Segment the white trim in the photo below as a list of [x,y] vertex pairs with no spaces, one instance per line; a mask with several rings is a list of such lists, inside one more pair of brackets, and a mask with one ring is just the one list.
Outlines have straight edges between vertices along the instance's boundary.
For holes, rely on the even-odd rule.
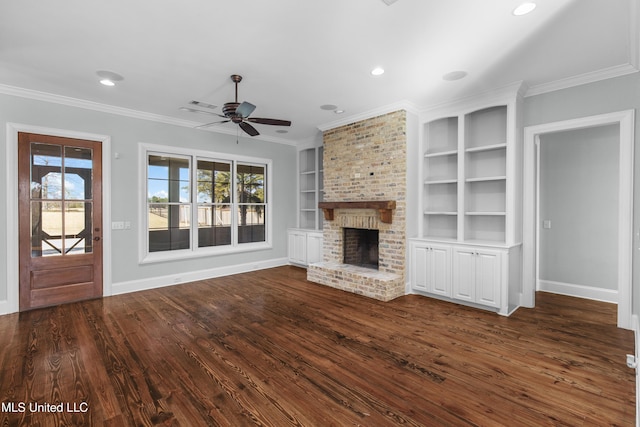
[[[0,85],[0,93],[8,95],[79,108],[123,116],[136,119],[145,120],[190,128],[195,128],[203,123],[189,120],[180,119],[121,107],[55,94],[1,84]],[[287,140],[280,138],[261,135],[249,138],[253,139],[258,139],[263,141],[295,146],[298,144],[294,141]],[[224,128],[217,126],[204,128],[198,130],[206,132],[213,132],[237,136],[237,129],[233,128]]]
[[584,285],[566,283],[546,280],[538,280],[538,290],[541,291],[558,294],[577,297],[610,303],[617,304],[619,300],[619,294],[617,290],[592,287]]
[[0,301],[0,315],[19,311],[19,261],[18,208],[18,133],[22,132],[43,134],[62,137],[99,141],[102,145],[102,172],[103,216],[102,232],[103,246],[103,295],[108,296],[112,293],[111,244],[111,141],[110,136],[61,129],[14,123],[6,123],[6,155],[5,159],[7,204],[7,231],[7,270],[6,274],[7,282],[7,301]]
[[289,263],[287,258],[280,258],[263,261],[259,261],[241,264],[219,267],[203,270],[178,273],[172,275],[115,283],[113,285],[113,295],[117,295],[140,291],[153,289],[190,282],[243,273],[252,271],[265,269],[288,265]]
[[618,327],[631,329],[632,303],[633,205],[633,176],[635,116],[634,109],[611,113],[526,127],[524,131],[524,193],[523,255],[523,292],[521,304],[530,308],[534,305],[537,276],[537,225],[538,221],[537,202],[538,159],[536,142],[540,134],[614,124],[618,124],[620,129],[619,166],[618,247]]
[[[147,264],[178,260],[272,249],[273,245],[273,214],[272,192],[273,170],[273,160],[226,153],[219,153],[196,149],[176,147],[145,143],[140,142],[138,146],[138,222],[141,226],[138,233],[138,264]],[[236,188],[235,180],[237,163],[266,166],[266,187],[265,242],[237,243],[237,221],[235,213],[231,215],[231,228],[235,230],[232,234],[232,241],[230,245],[202,248],[197,247],[194,236],[192,234],[190,249],[148,253],[148,244],[147,187],[147,156],[152,153],[189,157],[192,173],[192,181],[195,165],[194,160],[199,158],[208,159],[218,159],[224,162],[230,162],[232,169],[232,190]],[[232,207],[237,207],[238,203],[234,200]],[[194,200],[191,204],[196,204],[194,195]]]
[[524,96],[528,97],[538,95],[559,90],[596,82],[622,76],[638,72],[637,68],[630,64],[622,64],[578,75],[541,84],[531,86]]

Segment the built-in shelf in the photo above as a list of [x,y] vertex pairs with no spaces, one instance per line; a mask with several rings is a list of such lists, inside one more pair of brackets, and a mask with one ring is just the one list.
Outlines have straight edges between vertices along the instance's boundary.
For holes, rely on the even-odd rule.
[[467,177],[466,182],[479,182],[498,181],[503,181],[507,179],[507,177],[505,176],[490,176],[488,177],[482,177],[468,178]]
[[298,228],[306,230],[321,230],[323,224],[319,209],[317,207],[317,203],[323,200],[323,147],[314,147],[300,150],[298,157],[298,169],[299,173],[298,178],[299,191],[298,196],[299,213]]
[[482,146],[467,148],[465,151],[468,153],[479,152],[497,150],[501,149],[505,149],[508,145],[505,143],[499,143],[501,144],[497,144]]
[[429,179],[431,180],[426,180],[424,183],[427,185],[446,184],[457,184],[457,179]]
[[447,211],[426,211],[425,210],[424,215],[447,215],[456,216],[457,214],[457,212]]
[[506,212],[465,212],[465,215],[474,216],[505,216],[506,214]]
[[456,155],[458,154],[458,150],[450,150],[446,151],[429,153],[426,153],[425,156],[427,158],[439,157]]

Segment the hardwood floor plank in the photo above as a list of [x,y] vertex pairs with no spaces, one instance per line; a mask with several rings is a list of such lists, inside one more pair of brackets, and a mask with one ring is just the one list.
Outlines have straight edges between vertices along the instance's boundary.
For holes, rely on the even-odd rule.
[[412,294],[385,303],[305,281],[306,271],[292,266],[272,269],[0,317],[0,394],[2,402],[51,403],[87,403],[88,412],[1,412],[1,425],[180,426],[476,426],[520,426],[633,425],[635,418],[635,373],[625,366],[624,354],[633,352],[633,333],[616,328],[615,305],[540,293],[535,309],[521,309],[509,318]]

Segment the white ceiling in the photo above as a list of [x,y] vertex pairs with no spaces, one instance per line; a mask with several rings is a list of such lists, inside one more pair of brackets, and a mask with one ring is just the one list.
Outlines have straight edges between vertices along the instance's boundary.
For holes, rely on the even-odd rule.
[[[638,0],[537,0],[537,8],[529,15],[517,17],[511,13],[521,0],[400,0],[388,7],[382,0],[185,0],[55,0],[1,0],[0,5],[0,92],[19,93],[16,88],[61,96],[118,108],[111,111],[136,111],[190,127],[216,118],[178,110],[194,99],[219,106],[234,99],[234,86],[228,76],[240,73],[244,78],[239,87],[239,99],[258,105],[252,116],[292,120],[288,134],[275,133],[278,127],[255,125],[265,139],[292,143],[309,141],[319,133],[318,126],[361,116],[394,105],[412,105],[418,111],[440,103],[523,80],[535,92],[638,70]],[[124,76],[124,80],[112,89],[98,84],[97,70],[109,70]],[[455,70],[465,70],[469,76],[459,81],[444,81],[441,76]],[[333,104],[346,111],[341,115],[320,109],[322,104]],[[375,78],[368,73],[375,66],[385,67],[386,74]],[[225,124],[210,129],[236,133],[234,124]]]

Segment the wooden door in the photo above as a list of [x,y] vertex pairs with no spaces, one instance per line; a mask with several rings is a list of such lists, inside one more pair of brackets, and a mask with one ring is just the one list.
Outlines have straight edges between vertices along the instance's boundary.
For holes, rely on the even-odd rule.
[[102,176],[102,148],[100,142],[26,133],[19,133],[18,142],[19,206],[19,243],[20,281],[19,304],[21,311],[102,296]]

